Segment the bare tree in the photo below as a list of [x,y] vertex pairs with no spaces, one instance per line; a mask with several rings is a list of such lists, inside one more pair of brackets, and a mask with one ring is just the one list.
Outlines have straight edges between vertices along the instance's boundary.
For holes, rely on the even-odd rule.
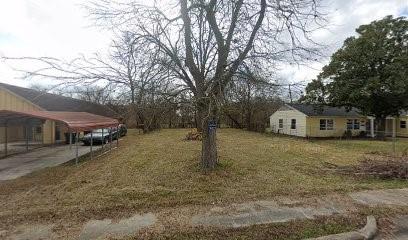
[[73,96],[79,99],[103,105],[111,104],[115,101],[113,100],[114,96],[114,93],[111,88],[112,87],[105,88],[107,87],[95,86],[75,86],[72,91],[68,90],[69,91],[65,90],[64,92],[71,92]]
[[219,0],[177,0],[157,3],[147,6],[137,1],[129,1],[113,2],[106,0],[101,0],[90,3],[87,7],[97,23],[103,23],[112,28],[130,28],[135,35],[154,45],[164,54],[168,56],[167,66],[175,77],[181,80],[185,87],[194,94],[194,101],[199,122],[199,127],[203,132],[202,155],[202,167],[206,170],[215,168],[218,162],[215,131],[208,128],[209,124],[217,120],[225,91],[233,76],[246,58],[262,58],[268,61],[303,61],[317,53],[316,45],[309,37],[310,32],[315,28],[319,28],[322,14],[318,10],[318,0],[312,0],[235,0],[231,1]]
[[153,111],[158,109],[157,102],[168,101],[169,97],[176,89],[171,79],[172,77],[163,63],[167,61],[160,56],[161,51],[153,46],[148,44],[137,38],[131,32],[123,31],[118,39],[114,40],[108,58],[97,54],[90,58],[83,56],[70,61],[49,57],[36,57],[4,58],[9,61],[18,61],[18,63],[25,61],[35,62],[35,66],[41,66],[34,69],[15,69],[24,73],[24,78],[29,79],[37,78],[54,79],[58,81],[49,91],[62,95],[69,96],[83,99],[89,101],[96,101],[103,104],[108,102],[112,104],[114,96],[121,104],[128,105],[127,111],[137,118],[135,121],[142,127],[144,132],[151,130],[153,126],[158,126],[150,117],[154,119],[161,114]]
[[253,62],[249,64],[245,61],[240,67],[227,88],[225,95],[225,102],[222,113],[229,119],[233,127],[241,128],[245,128],[248,130],[261,131],[267,121],[267,115],[283,102],[279,98],[279,92],[282,88],[282,85],[278,83],[275,76],[263,67]]
[[122,0],[118,1],[96,0],[86,6],[98,24],[100,23],[119,33],[122,37],[114,46],[115,51],[111,54],[111,58],[106,60],[99,56],[89,59],[83,57],[67,62],[52,58],[24,59],[41,61],[45,66],[34,71],[26,71],[28,77],[51,77],[67,84],[88,84],[100,82],[128,88],[132,105],[139,105],[137,97],[154,102],[158,94],[156,89],[161,88],[174,95],[187,90],[193,94],[198,128],[203,131],[202,152],[201,162],[204,170],[214,169],[218,162],[215,129],[209,127],[219,119],[226,90],[242,63],[248,59],[260,59],[266,62],[295,62],[299,64],[314,58],[319,54],[319,46],[310,39],[310,34],[313,30],[321,27],[322,15],[318,10],[320,0],[181,0],[155,1],[150,5],[144,5],[142,0]]

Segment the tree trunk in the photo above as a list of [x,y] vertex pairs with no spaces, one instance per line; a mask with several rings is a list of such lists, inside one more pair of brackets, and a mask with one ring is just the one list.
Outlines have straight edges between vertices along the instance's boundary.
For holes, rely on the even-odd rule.
[[141,128],[144,134],[148,132],[147,123],[147,122],[142,109],[138,108],[138,111],[137,111],[139,122],[138,127]]
[[249,131],[253,130],[252,126],[251,125],[251,111],[249,107],[247,107],[246,111],[246,115],[245,117],[247,130]]
[[195,112],[195,117],[196,127],[199,132],[203,132],[203,126],[205,126],[203,122],[204,119],[206,114],[206,110],[205,107],[199,107],[197,108],[202,108]]
[[202,130],[202,148],[201,165],[204,171],[212,170],[216,167],[218,163],[218,159],[216,141],[216,114],[211,114],[211,116],[208,116],[208,109],[209,109],[207,105],[203,106],[200,106],[197,112],[198,124],[198,130],[200,126]]
[[231,120],[232,124],[231,124],[233,128],[239,128],[241,129],[242,127],[240,123],[228,113],[227,112],[225,113],[227,117]]

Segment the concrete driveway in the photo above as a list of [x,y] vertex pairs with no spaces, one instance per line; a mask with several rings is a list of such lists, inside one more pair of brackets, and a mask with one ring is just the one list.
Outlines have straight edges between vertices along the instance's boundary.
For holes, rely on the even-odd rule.
[[[48,167],[53,167],[69,161],[75,158],[76,154],[76,148],[73,144],[72,149],[69,149],[69,145],[60,145],[58,146],[44,147],[25,153],[11,156],[0,160],[0,181],[4,180],[8,180],[15,179],[19,177],[23,176],[35,171]],[[90,147],[81,145],[79,148],[79,156],[82,156],[90,152]],[[94,146],[93,149],[96,150],[102,146]]]

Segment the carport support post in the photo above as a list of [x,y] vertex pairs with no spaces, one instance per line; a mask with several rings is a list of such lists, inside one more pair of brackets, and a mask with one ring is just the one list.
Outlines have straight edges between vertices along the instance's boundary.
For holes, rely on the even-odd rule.
[[79,141],[79,132],[76,132],[77,136],[75,144],[76,144],[76,164],[78,164],[79,149],[78,143]]
[[69,148],[71,151],[72,147],[72,130],[70,130],[69,135]]
[[102,127],[102,132],[101,145],[101,149],[103,149],[104,145],[104,130]]
[[25,131],[25,132],[26,137],[25,135],[26,138],[25,140],[26,148],[27,153],[29,149],[27,148],[29,148],[28,145],[29,140],[28,131],[28,126],[26,122]]
[[109,135],[110,139],[110,151],[112,148],[112,139],[113,141],[112,134],[113,129],[114,128],[110,127],[110,137]]
[[7,156],[8,152],[7,146],[8,144],[8,135],[7,130],[8,132],[7,120],[5,123],[5,139],[4,146],[5,156]]
[[92,161],[93,155],[93,130],[91,130],[91,134],[90,132],[91,136],[90,145],[90,153],[91,159]]
[[117,127],[117,149],[119,146],[119,141],[120,133],[119,124]]

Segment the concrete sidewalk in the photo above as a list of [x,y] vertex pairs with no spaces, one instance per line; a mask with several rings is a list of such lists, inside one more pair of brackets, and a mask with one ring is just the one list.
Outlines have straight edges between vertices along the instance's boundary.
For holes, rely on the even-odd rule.
[[[176,209],[160,212],[140,214],[135,213],[132,217],[120,219],[91,220],[84,224],[77,230],[69,229],[65,229],[65,232],[70,232],[74,239],[83,239],[81,240],[111,237],[116,239],[134,235],[147,228],[163,227],[166,222],[166,217],[171,216],[173,226],[183,223],[190,225],[192,227],[202,227],[235,228],[260,224],[264,224],[288,222],[294,220],[301,220],[314,219],[320,216],[328,216],[338,214],[353,214],[362,206],[407,206],[408,193],[408,189],[391,189],[387,190],[364,191],[352,193],[345,195],[332,195],[307,199],[299,200],[284,198],[277,198],[271,201],[259,201],[236,204],[222,207],[216,206],[203,206],[198,212],[190,214],[186,209]],[[51,225],[26,225],[16,226],[15,229],[6,230],[4,233],[6,239],[22,240],[28,235],[32,239],[57,239],[61,238]],[[408,216],[395,219],[396,227],[395,234],[396,238],[389,239],[408,239],[407,235],[408,231]]]
[[[76,153],[76,147],[73,145],[71,150],[68,145],[57,145],[59,146],[54,146],[39,148],[26,153],[11,156],[6,158],[0,159],[0,181],[15,179],[19,177],[23,176],[35,171],[48,167],[53,167],[69,161],[75,159]],[[90,152],[90,147],[79,145],[79,156],[82,156]],[[101,148],[100,144],[99,146],[94,146],[92,150],[97,150]]]

